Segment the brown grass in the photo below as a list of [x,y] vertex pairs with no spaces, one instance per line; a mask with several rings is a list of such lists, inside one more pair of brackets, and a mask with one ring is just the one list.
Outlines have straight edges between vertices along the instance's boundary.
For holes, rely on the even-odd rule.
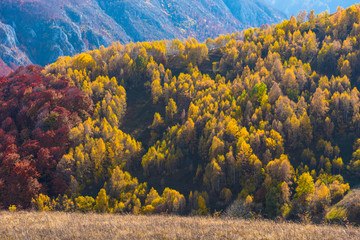
[[323,225],[307,225],[291,223],[275,223],[271,221],[252,221],[236,219],[166,216],[141,216],[127,215],[64,213],[51,212],[49,213],[17,212],[13,213],[7,212],[0,212],[0,239],[314,239],[318,240],[323,239],[360,239],[360,229],[353,227],[347,227]]

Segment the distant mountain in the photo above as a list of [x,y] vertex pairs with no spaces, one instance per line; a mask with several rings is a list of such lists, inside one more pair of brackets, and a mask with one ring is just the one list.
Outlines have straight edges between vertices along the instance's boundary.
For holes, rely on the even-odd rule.
[[91,49],[97,48],[102,45],[106,45],[110,42],[118,40],[122,42],[128,42],[131,40],[124,30],[103,12],[95,0],[65,0],[61,1],[55,0],[3,0],[0,4],[0,28],[2,32],[0,35],[0,48],[8,47],[21,50],[14,52],[7,51],[0,56],[6,64],[24,65],[30,62],[42,65],[55,61],[59,56],[66,55],[73,55],[77,53]]
[[127,33],[135,41],[156,40],[174,38],[181,38],[194,37],[201,41],[209,37],[214,37],[223,34],[234,32],[245,28],[257,26],[264,24],[278,22],[284,18],[284,14],[279,11],[275,10],[261,1],[239,0],[197,0],[193,1],[183,0],[140,0],[136,1],[120,0],[115,0],[111,1],[105,0],[97,0],[104,11],[108,14],[119,24],[124,27]]
[[343,1],[335,0],[316,0],[318,1],[310,0],[266,0],[264,1],[283,12],[289,17],[292,15],[296,16],[301,10],[305,10],[309,12],[314,9],[316,14],[323,12],[327,10],[328,12],[332,13],[336,11],[338,6],[345,8],[349,7],[354,4],[359,3],[359,1],[353,0],[347,0]]
[[32,63],[43,65],[53,62],[60,56],[74,54],[97,48],[102,45],[107,46],[112,42],[117,41],[124,43],[132,41],[142,41],[178,38],[182,39],[192,37],[202,41],[208,38],[241,30],[245,28],[259,26],[263,24],[279,22],[286,16],[261,1],[239,0],[141,0],[134,1],[126,0],[1,0],[0,5],[0,71],[9,72],[9,68]]
[[275,23],[274,19],[278,21],[284,19],[284,13],[272,7],[261,0],[223,0],[234,16],[242,23],[250,27],[259,26],[263,24]]

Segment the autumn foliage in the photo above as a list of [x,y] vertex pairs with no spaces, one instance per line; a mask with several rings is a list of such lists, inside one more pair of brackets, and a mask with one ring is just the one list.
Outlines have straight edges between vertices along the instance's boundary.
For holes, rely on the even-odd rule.
[[[247,218],[278,218],[320,222],[336,219],[337,214],[346,217],[350,204],[339,204],[352,187],[359,183],[360,165],[360,97],[359,86],[360,72],[358,68],[360,32],[360,6],[354,6],[331,15],[327,13],[300,15],[275,26],[265,26],[199,43],[195,39],[125,44],[115,43],[109,47],[70,57],[60,57],[57,62],[46,67],[42,73],[38,67],[23,68],[1,81],[1,166],[2,176],[0,180],[1,202],[5,207],[15,204],[28,208],[31,198],[33,208],[70,211],[147,214],[165,212],[205,215],[228,209],[227,213]],[[25,191],[16,191],[18,185]]]
[[24,207],[28,207],[32,198],[41,192],[48,194],[52,196],[64,192],[67,188],[61,176],[56,174],[56,167],[62,156],[69,150],[69,131],[93,113],[93,105],[92,100],[76,87],[70,86],[66,77],[59,79],[51,77],[44,77],[41,73],[42,68],[35,66],[21,67],[9,76],[0,79],[0,120],[1,124],[0,135],[1,142],[0,149],[0,201],[2,205],[15,204]]

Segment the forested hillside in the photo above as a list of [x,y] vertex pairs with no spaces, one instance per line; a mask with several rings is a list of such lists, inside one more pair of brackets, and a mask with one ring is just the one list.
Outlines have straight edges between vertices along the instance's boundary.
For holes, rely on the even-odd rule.
[[[0,166],[0,200],[4,208],[14,205],[25,208],[30,205],[39,210],[91,211],[123,213],[128,212],[148,214],[160,212],[203,215],[224,213],[249,218],[277,218],[321,222],[360,222],[360,197],[355,189],[360,181],[360,107],[359,76],[360,5],[332,14],[302,14],[275,26],[264,26],[200,43],[193,39],[122,44],[118,43],[72,57],[60,57],[57,62],[46,67],[39,77],[38,68],[30,67],[18,71],[6,78],[1,79],[1,105],[10,108],[0,113],[2,123]],[[8,199],[9,184],[13,181],[30,187],[16,193],[18,198]],[[33,82],[35,76],[34,86],[21,86],[23,81]],[[44,108],[36,102],[46,103]]]

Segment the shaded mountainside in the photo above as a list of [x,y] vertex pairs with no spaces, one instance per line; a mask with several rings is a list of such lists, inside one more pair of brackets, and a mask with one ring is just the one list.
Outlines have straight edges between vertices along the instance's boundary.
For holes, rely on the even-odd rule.
[[27,0],[23,1],[13,0],[5,0],[0,3],[0,20],[2,23],[3,34],[0,35],[2,46],[7,46],[6,42],[13,45],[9,48],[20,48],[22,53],[28,57],[27,62],[22,61],[15,53],[8,53],[7,56],[12,56],[7,58],[2,57],[3,61],[8,64],[22,65],[27,64],[31,61],[33,63],[43,65],[56,60],[58,56],[67,55],[73,55],[77,53],[107,45],[113,41],[128,42],[130,39],[121,27],[104,13],[99,7],[96,1],[75,1],[71,0],[59,1],[52,0],[48,1],[37,1]]
[[223,0],[229,9],[236,19],[246,26],[246,28],[260,26],[263,24],[268,24],[275,23],[283,19],[284,19],[284,13],[266,4],[265,4],[263,0]]
[[178,1],[172,0],[151,0],[129,1],[120,0],[116,1],[112,1],[98,0],[101,7],[122,26],[123,26],[134,41],[155,40],[193,37],[201,41],[218,36],[220,34],[232,33],[245,28],[278,22],[285,17],[281,12],[273,9],[260,1],[236,0],[202,0],[190,1],[182,0]]
[[330,13],[336,12],[338,6],[345,8],[349,7],[354,4],[358,3],[360,1],[354,0],[341,1],[337,0],[316,0],[318,1],[310,0],[263,0],[270,5],[282,11],[289,17],[292,15],[296,16],[301,10],[305,10],[309,13],[313,9],[317,15],[318,14],[327,10]]
[[0,20],[0,71],[4,73],[9,73],[12,67],[30,64],[31,62],[28,57],[23,51],[24,50],[19,49],[19,42],[16,35],[15,30],[9,25],[4,24]]
[[[238,31],[248,27],[257,26],[278,22],[283,19],[284,15],[259,1],[238,0],[234,1],[210,0],[183,1],[165,0],[142,0],[138,1],[116,0],[107,1],[99,0],[64,0],[60,1],[52,0],[5,0],[0,2],[0,57],[9,68],[32,63],[43,65],[56,61],[59,56],[70,55],[98,48],[102,45],[106,46],[115,41],[126,43],[133,41],[142,41],[194,37],[202,41],[207,38]],[[3,67],[5,73],[9,71]]]

